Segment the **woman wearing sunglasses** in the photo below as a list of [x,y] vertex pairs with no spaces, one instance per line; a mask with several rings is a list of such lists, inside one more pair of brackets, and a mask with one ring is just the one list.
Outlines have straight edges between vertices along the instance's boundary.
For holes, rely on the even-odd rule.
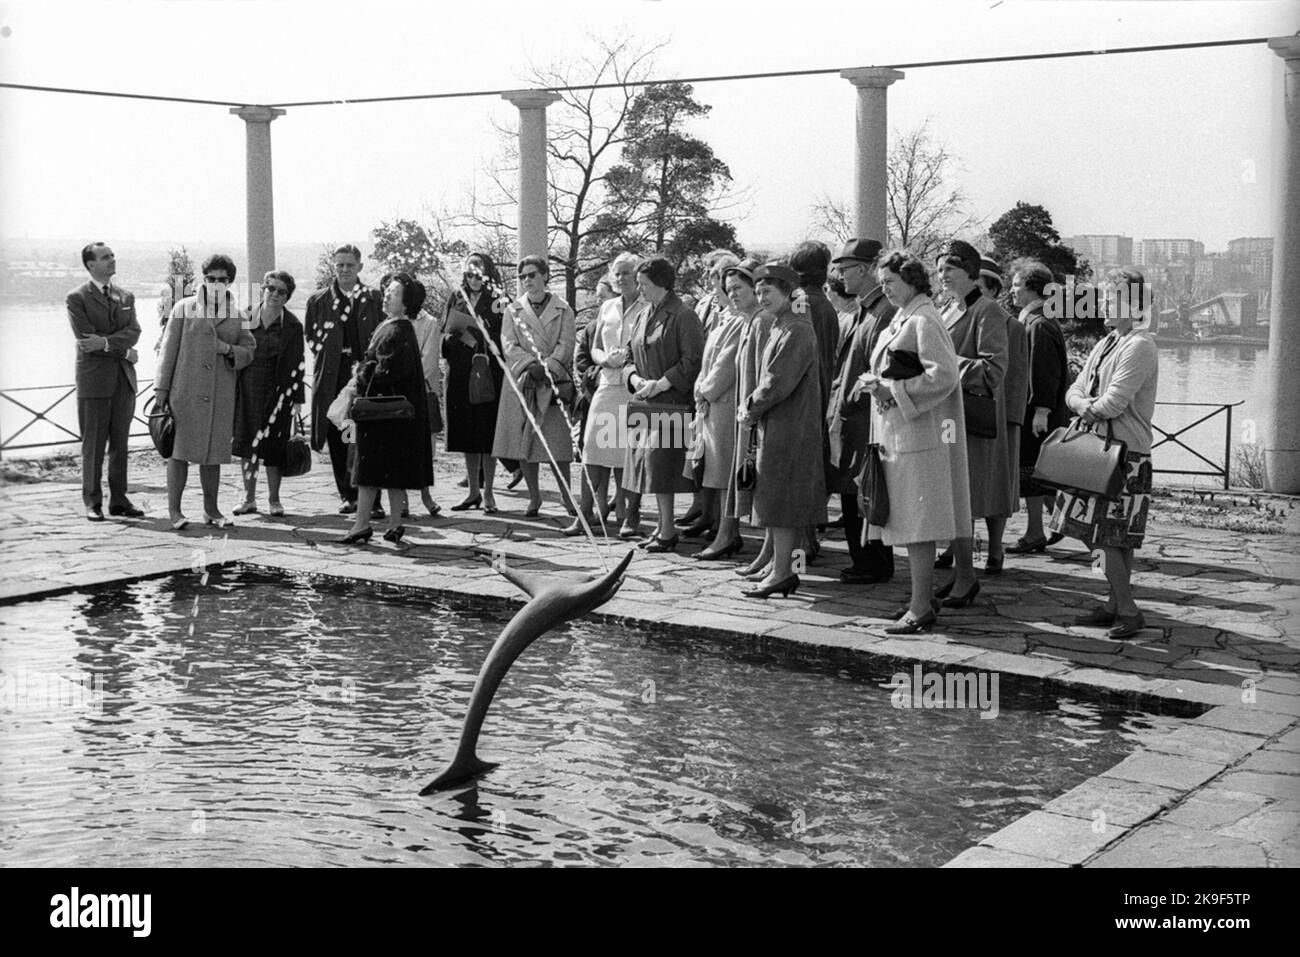
[[189,523],[180,510],[190,464],[199,465],[205,522],[224,528],[231,523],[219,510],[217,500],[221,465],[230,462],[233,431],[237,372],[252,363],[257,341],[244,326],[245,315],[229,290],[237,275],[234,261],[223,253],[206,258],[202,266],[203,282],[196,295],[184,298],[174,306],[166,328],[155,383],[157,407],[170,409],[174,417],[175,433],[173,452],[167,467],[169,514],[172,528],[179,531]]
[[542,503],[539,481],[539,463],[553,460],[555,473],[568,512],[576,516],[576,507],[568,492],[573,446],[569,425],[559,403],[563,394],[573,397],[572,369],[576,336],[576,316],[568,304],[548,291],[549,266],[544,256],[530,255],[519,261],[518,276],[522,294],[505,312],[501,338],[509,379],[501,396],[492,453],[494,457],[519,460],[529,492],[529,505],[524,517],[538,516]]
[[232,454],[241,458],[245,494],[243,502],[232,510],[235,516],[259,512],[255,498],[259,464],[266,465],[269,514],[282,517],[284,511],[280,498],[281,472],[286,463],[286,450],[293,421],[299,417],[305,397],[304,330],[300,320],[285,307],[295,290],[294,278],[285,271],[270,271],[263,278],[261,303],[253,309],[249,324],[256,346],[252,363],[238,373],[235,403],[235,421]]

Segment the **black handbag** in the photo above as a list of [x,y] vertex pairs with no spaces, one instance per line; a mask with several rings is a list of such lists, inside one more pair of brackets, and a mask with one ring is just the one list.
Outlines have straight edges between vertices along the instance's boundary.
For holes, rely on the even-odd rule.
[[737,471],[736,478],[736,486],[738,490],[747,491],[755,488],[756,476],[757,424],[751,427],[746,455]]
[[440,398],[437,393],[427,391],[426,395],[427,401],[428,417],[430,425],[430,432],[434,435],[441,434],[444,429],[444,424],[442,416]]
[[996,438],[999,433],[997,418],[997,405],[995,397],[977,394],[963,389],[962,396],[965,419],[965,431],[968,436],[984,438]]
[[148,421],[148,428],[150,436],[155,448],[163,459],[171,459],[174,448],[175,422],[174,416],[169,406],[159,409],[156,394],[148,400],[145,410]]
[[1068,427],[1057,428],[1043,439],[1031,479],[1046,486],[1078,494],[1099,496],[1110,501],[1117,501],[1122,495],[1125,482],[1126,443],[1113,438],[1113,426],[1108,419],[1105,438],[1083,426],[1077,417]]
[[881,379],[907,379],[923,375],[924,367],[917,353],[913,351],[888,349],[887,354],[888,361],[886,366],[879,375]]
[[350,417],[357,423],[383,421],[413,421],[415,417],[415,410],[409,399],[403,395],[386,395],[370,396],[369,392],[374,378],[372,374],[365,394],[354,398]]
[[289,437],[286,443],[285,456],[285,463],[281,471],[282,476],[288,478],[298,477],[309,473],[312,465],[312,457],[309,442],[304,434],[304,427],[302,419],[297,417],[295,433]]
[[887,524],[890,516],[890,504],[887,486],[879,452],[879,444],[872,443],[867,446],[861,471],[858,478],[858,492],[860,513],[866,523],[882,527]]
[[496,392],[490,366],[490,358],[485,348],[480,352],[476,351],[472,357],[468,387],[468,397],[470,405],[479,405],[491,403],[496,397]]

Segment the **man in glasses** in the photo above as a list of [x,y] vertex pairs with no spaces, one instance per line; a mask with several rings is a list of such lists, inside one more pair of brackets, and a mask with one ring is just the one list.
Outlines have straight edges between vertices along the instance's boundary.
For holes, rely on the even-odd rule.
[[[341,500],[339,514],[355,513],[358,490],[351,482],[347,467],[347,446],[339,429],[330,422],[325,412],[352,376],[354,365],[362,360],[374,331],[383,319],[382,297],[379,291],[362,283],[359,278],[362,256],[357,246],[346,244],[335,249],[332,256],[334,278],[330,285],[312,295],[307,302],[305,320],[306,340],[313,354],[312,447],[318,452],[328,444],[337,490]],[[383,508],[376,502],[371,518],[384,518]]]
[[88,521],[104,521],[101,478],[106,444],[108,452],[109,515],[131,518],[142,517],[144,513],[127,499],[127,443],[134,411],[137,383],[135,365],[138,356],[134,347],[142,333],[134,310],[134,294],[113,285],[116,263],[113,250],[100,241],[84,246],[81,259],[91,278],[66,296],[68,317],[77,340],[76,377],[78,417],[82,440],[83,503]]
[[847,293],[856,297],[859,305],[850,333],[838,350],[826,415],[829,447],[828,491],[840,493],[844,529],[852,564],[840,574],[841,581],[850,584],[869,584],[888,581],[894,574],[894,551],[877,540],[861,544],[862,521],[854,480],[860,472],[871,437],[870,401],[852,401],[851,392],[860,375],[868,369],[872,350],[897,310],[885,297],[876,277],[874,265],[882,250],[881,242],[869,239],[850,238],[832,263]]

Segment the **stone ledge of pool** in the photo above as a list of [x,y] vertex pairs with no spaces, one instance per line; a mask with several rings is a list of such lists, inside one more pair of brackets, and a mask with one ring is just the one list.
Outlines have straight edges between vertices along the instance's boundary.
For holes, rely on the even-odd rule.
[[1107,821],[1099,829],[1094,820],[1039,810],[1025,815],[999,831],[982,839],[977,845],[1056,862],[1068,866],[1082,864],[1107,846],[1121,839],[1130,832],[1130,828]]

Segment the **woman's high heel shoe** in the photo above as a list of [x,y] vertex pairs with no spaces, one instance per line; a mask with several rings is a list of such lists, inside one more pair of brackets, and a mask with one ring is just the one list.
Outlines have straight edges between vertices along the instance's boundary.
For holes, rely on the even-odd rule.
[[679,536],[669,539],[656,537],[645,545],[645,551],[653,553],[662,553],[675,552],[679,542]]
[[498,510],[495,500],[491,493],[483,492],[483,512],[486,514],[496,514]]
[[980,582],[977,580],[973,586],[964,594],[960,596],[951,594],[951,585],[948,586],[949,590],[946,597],[943,597],[942,604],[944,607],[955,608],[960,608],[972,605],[980,590]]
[[397,527],[386,531],[382,537],[386,540],[395,543],[399,543],[403,537],[405,532],[405,525],[398,525]]
[[725,559],[737,554],[743,550],[744,542],[743,538],[738,536],[721,549],[713,550],[706,548],[695,554],[693,558],[700,561],[713,561]]
[[476,494],[458,504],[450,507],[452,511],[462,511],[480,508],[482,502],[482,498],[481,494]]
[[170,526],[172,530],[179,531],[184,529],[188,526],[189,520],[183,515],[178,518],[171,521]]
[[368,527],[359,531],[348,534],[338,541],[338,544],[345,545],[363,544],[369,541],[373,534],[373,527]]
[[909,610],[897,624],[888,626],[884,629],[885,634],[895,635],[912,634],[922,631],[929,631],[935,623],[937,616],[933,609],[919,618],[915,617]]
[[737,569],[735,572],[738,576],[747,578],[756,574],[759,574],[765,577],[765,571],[771,565],[771,560],[770,556],[764,557],[760,551],[760,555],[754,562],[742,569]]
[[937,556],[934,562],[934,568],[939,569],[944,569],[951,568],[954,563],[954,553],[951,551],[945,551]]
[[750,589],[742,589],[742,595],[749,598],[766,599],[775,593],[780,592],[783,598],[798,590],[800,580],[797,574],[793,574],[788,577],[771,585]]
[[204,515],[205,524],[215,526],[219,528],[231,527],[234,523],[231,519],[223,515],[210,515],[205,512]]
[[681,537],[692,538],[707,536],[714,533],[712,523],[706,520],[702,520],[684,529],[679,533],[683,536]]
[[530,502],[528,509],[524,513],[524,518],[531,518],[536,517],[539,515],[542,502],[539,501],[535,503]]

